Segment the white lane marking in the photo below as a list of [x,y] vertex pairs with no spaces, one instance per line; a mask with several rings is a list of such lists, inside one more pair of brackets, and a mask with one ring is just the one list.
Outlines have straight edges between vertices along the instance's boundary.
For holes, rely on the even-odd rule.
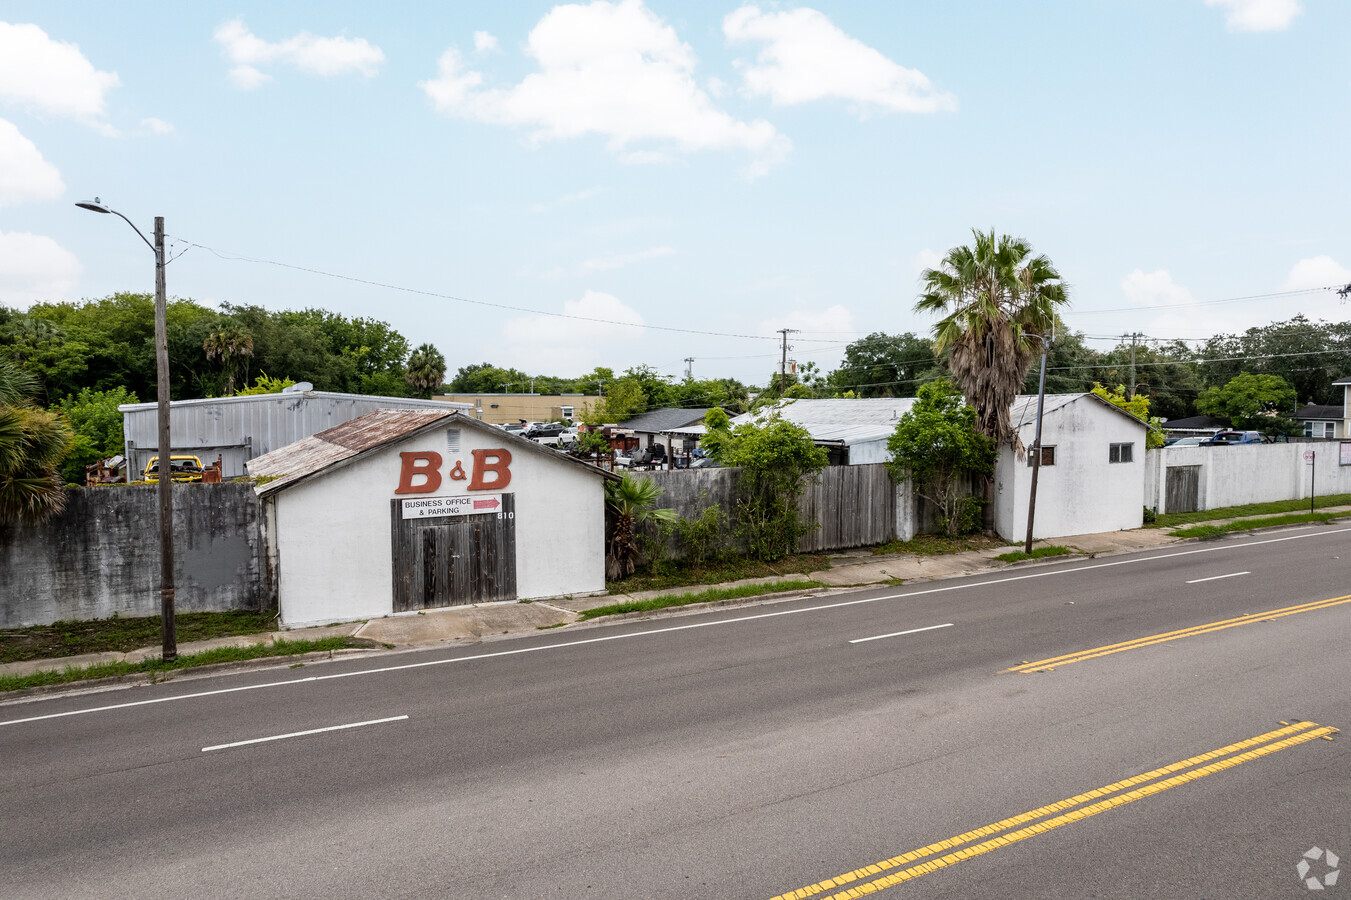
[[1252,573],[1247,571],[1233,573],[1186,581],[1185,584],[1194,584],[1251,574]]
[[341,673],[211,690],[1,721],[0,727],[99,712],[269,688],[292,686],[314,682],[385,673],[517,655],[545,650],[564,649],[617,640],[650,636],[713,626],[737,624],[750,621],[939,593],[993,586],[1025,580],[1063,575],[1138,563],[1155,561],[1302,539],[1351,533],[1351,528],[1324,530],[1257,541],[1204,547],[1185,551],[1081,566],[1067,565],[1027,574],[977,582],[968,582],[906,593],[886,595],[752,615],[606,636],[509,650]]
[[316,734],[356,728],[370,725],[381,724],[409,719],[409,715],[402,715],[374,720],[320,728],[273,736],[245,740],[202,748],[202,752],[208,752]]
[[953,623],[944,624],[912,629],[904,631],[850,640],[849,643],[853,644],[893,637],[901,636],[939,629],[943,628],[952,627]]

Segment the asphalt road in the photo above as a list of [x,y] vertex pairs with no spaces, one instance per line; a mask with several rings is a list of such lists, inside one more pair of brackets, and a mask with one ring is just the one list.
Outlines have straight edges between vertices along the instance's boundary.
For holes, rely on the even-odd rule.
[[[545,631],[531,638],[0,704],[0,897],[432,897],[769,898],[799,890],[824,898],[869,886],[896,897],[1308,897],[1296,866],[1311,847],[1351,855],[1351,736],[1326,731],[1351,726],[1351,629],[1351,595],[1351,529],[1325,526],[1108,558],[1013,568],[992,575],[601,626]],[[1010,667],[1103,647],[1023,674]],[[1351,895],[1351,873],[1316,896]],[[1328,857],[1318,856],[1304,877],[1329,876]]]

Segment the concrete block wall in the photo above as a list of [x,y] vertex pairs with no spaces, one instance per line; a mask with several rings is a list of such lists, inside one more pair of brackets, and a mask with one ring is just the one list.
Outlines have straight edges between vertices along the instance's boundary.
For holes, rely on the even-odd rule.
[[[59,621],[159,615],[159,556],[157,488],[153,486],[107,486],[70,489],[69,504],[62,515],[40,526],[0,526],[0,628],[39,625]],[[250,483],[175,484],[174,502],[176,609],[181,612],[274,608],[275,594],[266,562],[261,507]]]
[[[1280,444],[1262,444],[1215,447],[1164,448],[1147,452],[1144,505],[1166,514],[1167,468],[1181,466],[1200,466],[1198,501],[1201,511],[1245,504],[1309,498],[1311,489],[1319,496],[1351,493],[1351,465],[1340,465],[1340,442],[1295,442]],[[1309,450],[1315,454],[1312,466],[1303,456]]]

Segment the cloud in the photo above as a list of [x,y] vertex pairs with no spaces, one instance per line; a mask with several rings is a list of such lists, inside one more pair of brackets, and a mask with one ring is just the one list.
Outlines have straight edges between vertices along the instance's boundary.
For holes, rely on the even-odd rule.
[[765,44],[753,63],[740,60],[737,64],[742,71],[745,92],[752,96],[768,96],[774,105],[788,106],[829,98],[848,100],[856,104],[860,115],[871,109],[899,112],[932,112],[956,108],[956,101],[951,95],[937,91],[923,73],[897,64],[873,48],[844,33],[822,13],[809,7],[768,13],[748,4],[727,15],[723,23],[724,36],[733,44],[756,42]]
[[538,213],[547,212],[557,207],[592,198],[603,192],[598,186],[562,196],[550,201],[544,201],[533,204],[530,208],[531,212]]
[[632,326],[645,324],[642,316],[613,295],[587,289],[579,300],[564,302],[562,313],[568,316],[580,316],[586,319],[571,319],[537,314],[511,318],[504,323],[502,331],[510,364],[532,372],[561,371],[587,371],[607,358],[600,345],[610,342],[630,344],[642,335],[642,331]]
[[83,269],[76,257],[49,237],[19,232],[0,232],[0,303],[13,306],[25,306],[37,300],[66,299],[66,295],[77,281]]
[[1184,287],[1175,283],[1169,273],[1161,269],[1151,273],[1144,273],[1141,269],[1136,269],[1122,280],[1121,287],[1128,301],[1147,307],[1155,307],[1195,302],[1192,294]]
[[475,51],[480,54],[498,51],[499,47],[497,38],[488,32],[484,31],[476,31],[474,34],[474,41]]
[[176,130],[173,125],[160,119],[152,117],[142,118],[140,125],[150,133],[158,135],[164,135],[172,133]]
[[[774,318],[762,321],[759,329],[761,333],[768,335],[777,335],[778,331],[784,328],[791,328],[803,333],[808,338],[814,334],[854,332],[854,322],[852,313],[844,306],[836,304],[822,310],[795,309],[776,314]],[[790,335],[789,339],[790,345],[794,338]]]
[[439,59],[437,77],[419,84],[439,112],[486,123],[529,128],[532,143],[572,139],[595,133],[608,139],[607,148],[630,164],[669,161],[671,154],[711,150],[741,150],[753,155],[748,174],[758,177],[786,156],[792,144],[767,121],[741,122],[719,108],[695,79],[696,58],[691,48],[677,37],[676,31],[637,0],[556,6],[537,23],[528,37],[526,53],[536,61],[539,69],[512,87],[486,87],[483,74],[468,68],[457,50],[450,48]]
[[1351,284],[1351,271],[1339,264],[1329,256],[1323,255],[1317,257],[1302,259],[1293,266],[1282,287],[1286,291],[1293,291]]
[[55,199],[64,192],[65,186],[57,168],[45,160],[35,145],[20,133],[17,127],[4,119],[0,119],[0,207],[26,202]]
[[593,272],[611,270],[621,268],[630,264],[664,256],[672,255],[676,252],[674,248],[667,246],[658,246],[639,252],[628,254],[614,254],[586,260],[578,266],[576,275],[585,275]]
[[97,70],[83,55],[77,45],[53,40],[37,25],[0,23],[0,101],[12,103],[34,113],[72,119],[111,135],[117,132],[105,121],[107,93],[121,84],[118,74]]
[[385,60],[384,51],[361,38],[319,37],[303,31],[290,38],[269,43],[253,35],[240,19],[234,19],[216,28],[213,39],[221,45],[226,56],[234,65],[229,74],[230,79],[239,88],[249,91],[273,79],[258,67],[274,63],[288,65],[308,74],[329,77],[356,72],[368,78],[374,77]]
[[1237,32],[1261,32],[1285,30],[1290,26],[1294,18],[1302,12],[1302,6],[1299,0],[1204,0],[1207,6],[1222,8],[1225,12],[1227,30]]
[[944,256],[941,254],[928,248],[925,248],[916,253],[911,260],[912,267],[917,274],[923,273],[927,269],[937,269],[942,263]]

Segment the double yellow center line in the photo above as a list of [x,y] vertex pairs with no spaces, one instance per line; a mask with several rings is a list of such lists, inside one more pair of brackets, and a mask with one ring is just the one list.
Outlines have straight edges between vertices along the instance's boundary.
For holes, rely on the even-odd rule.
[[1026,673],[1053,671],[1056,667],[1166,642],[1210,633],[1227,629],[1351,603],[1351,595],[1267,611],[1164,633],[1147,636],[1124,642],[1076,652],[1033,662],[1026,662],[1004,671]]
[[771,900],[794,900],[822,896],[830,900],[851,900],[922,876],[1003,847],[1276,752],[1321,737],[1329,740],[1339,729],[1310,722],[1297,722],[1276,730],[1165,766],[929,845],[776,897]]

